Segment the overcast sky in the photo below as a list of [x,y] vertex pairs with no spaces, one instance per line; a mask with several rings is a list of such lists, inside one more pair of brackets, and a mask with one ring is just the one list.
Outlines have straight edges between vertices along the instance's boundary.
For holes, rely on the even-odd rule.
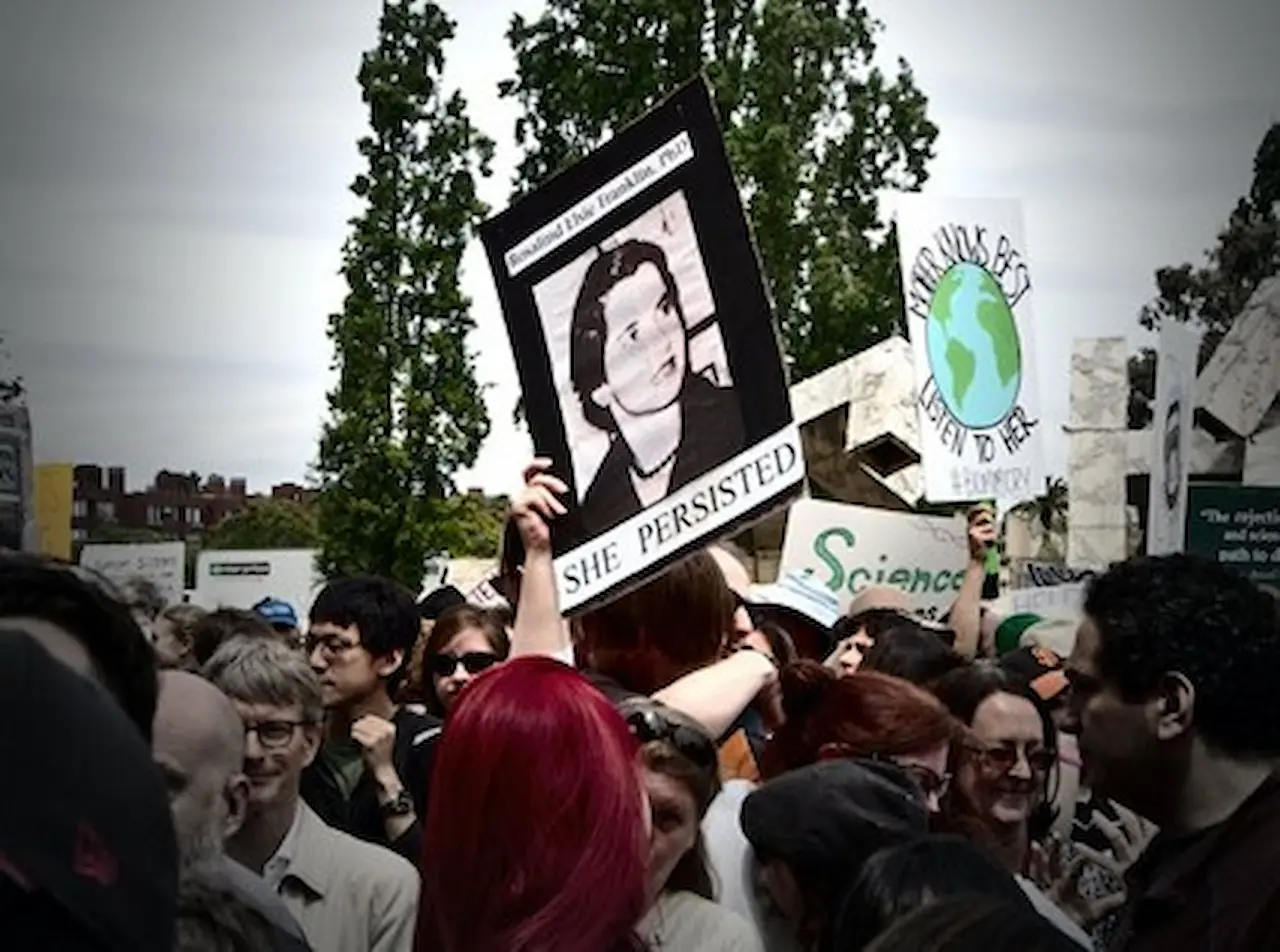
[[[165,468],[248,476],[252,490],[306,477],[332,376],[325,318],[341,306],[340,250],[354,206],[345,189],[360,166],[354,144],[366,125],[355,76],[361,51],[374,42],[378,4],[364,0],[110,0],[7,0],[0,10],[0,290],[0,323],[30,389],[37,459],[127,465],[133,487]],[[881,52],[910,60],[941,133],[928,191],[941,195],[1018,197],[1023,201],[1035,270],[1041,384],[1049,412],[1063,413],[1071,337],[1122,333],[1138,344],[1137,310],[1151,296],[1153,269],[1200,255],[1249,181],[1254,151],[1269,124],[1280,119],[1280,68],[1274,54],[1280,4],[1258,0],[1077,0],[1058,3],[970,0],[958,16],[954,0],[880,0],[871,6],[887,25]],[[482,187],[489,204],[501,208],[518,155],[511,142],[516,110],[497,99],[496,85],[514,68],[504,35],[512,11],[536,15],[540,0],[458,0],[444,4],[459,23],[446,78],[470,100],[474,120],[499,144],[495,176]],[[508,492],[531,445],[510,421],[518,389],[492,283],[478,245],[467,254],[464,288],[474,301],[481,378],[488,383],[493,431],[477,465],[458,484]],[[1054,440],[1051,465],[1065,470],[1065,440]]]

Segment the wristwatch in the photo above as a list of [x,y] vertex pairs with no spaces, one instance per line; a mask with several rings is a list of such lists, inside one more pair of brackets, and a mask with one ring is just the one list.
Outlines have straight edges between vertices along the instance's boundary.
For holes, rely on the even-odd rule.
[[381,813],[384,819],[409,816],[415,811],[414,800],[406,790],[401,789],[393,799],[380,805]]

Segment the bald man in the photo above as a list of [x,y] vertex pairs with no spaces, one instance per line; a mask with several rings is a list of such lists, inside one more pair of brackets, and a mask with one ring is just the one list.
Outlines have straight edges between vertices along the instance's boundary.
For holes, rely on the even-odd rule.
[[208,681],[187,672],[161,672],[156,718],[153,728],[153,757],[165,776],[183,866],[195,865],[221,857],[224,840],[239,830],[246,811],[250,785],[242,771],[245,742],[243,725],[233,703]]
[[231,699],[205,679],[184,671],[161,671],[152,746],[153,758],[166,780],[182,868],[216,886],[228,889],[249,906],[260,912],[273,926],[276,952],[310,950],[295,919],[262,879],[225,856],[224,841],[240,830],[246,816],[250,785],[244,773],[245,735],[243,723]]

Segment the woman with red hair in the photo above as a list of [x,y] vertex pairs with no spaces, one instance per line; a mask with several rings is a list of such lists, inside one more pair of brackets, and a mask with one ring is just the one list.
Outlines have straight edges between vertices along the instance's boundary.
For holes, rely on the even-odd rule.
[[961,727],[939,700],[924,690],[902,679],[871,671],[859,671],[842,678],[814,661],[801,661],[787,667],[781,676],[785,721],[765,749],[760,766],[765,780],[824,759],[854,757],[889,760],[906,770],[918,784],[930,811],[936,813],[951,781],[947,769],[951,743],[961,735]]
[[[950,781],[947,766],[951,742],[962,734],[958,723],[933,695],[908,682],[884,674],[860,671],[842,678],[816,661],[802,660],[784,667],[781,676],[784,722],[764,748],[759,767],[765,780],[823,760],[845,757],[890,761],[906,771],[919,787],[921,803],[936,813]],[[755,786],[741,781],[729,781],[708,814],[704,829],[709,859],[721,886],[721,904],[754,924],[769,949],[791,950],[796,944],[789,925],[769,905],[761,903],[756,884],[761,871],[743,831],[740,817],[742,805]]]
[[430,849],[422,864],[423,888],[416,952],[621,952],[641,948],[634,930],[646,908],[649,812],[637,764],[638,743],[616,708],[569,666],[545,657],[525,657],[494,668],[473,681],[454,706],[437,754],[424,838]]

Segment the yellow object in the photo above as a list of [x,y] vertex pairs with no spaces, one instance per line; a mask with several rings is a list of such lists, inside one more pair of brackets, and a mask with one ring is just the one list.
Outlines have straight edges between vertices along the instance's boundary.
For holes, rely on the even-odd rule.
[[69,561],[72,557],[72,528],[74,469],[73,464],[39,464],[35,468],[34,495],[39,552]]

